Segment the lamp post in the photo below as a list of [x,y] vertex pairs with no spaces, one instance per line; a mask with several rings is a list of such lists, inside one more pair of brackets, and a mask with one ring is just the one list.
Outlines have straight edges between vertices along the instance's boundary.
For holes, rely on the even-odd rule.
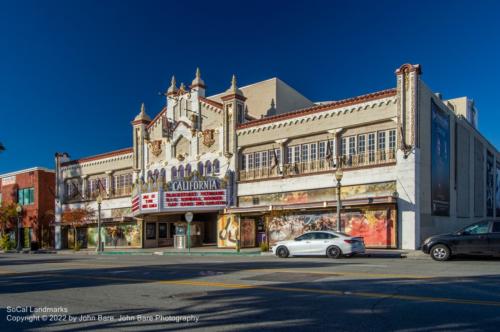
[[21,239],[21,234],[22,224],[20,218],[20,216],[22,212],[22,206],[19,204],[18,203],[16,207],[17,217],[17,244],[16,251],[19,252],[22,250]]
[[337,194],[337,210],[336,231],[339,232],[341,231],[341,209],[342,205],[341,200],[341,182],[343,175],[343,171],[341,165],[338,163],[337,169],[335,173],[335,177],[337,181],[337,188],[336,186]]
[[96,200],[98,207],[98,213],[97,217],[98,223],[98,241],[96,250],[98,254],[102,252],[101,239],[101,210],[102,198],[100,194],[99,194],[96,199]]

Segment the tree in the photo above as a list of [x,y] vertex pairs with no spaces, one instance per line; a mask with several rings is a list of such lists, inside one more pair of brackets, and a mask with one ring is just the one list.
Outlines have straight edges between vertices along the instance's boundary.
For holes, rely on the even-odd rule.
[[74,241],[75,249],[77,246],[77,227],[83,226],[91,221],[94,215],[93,209],[86,205],[84,207],[71,209],[68,208],[63,211],[62,216],[62,223],[72,227],[74,232]]
[[15,218],[17,217],[16,204],[14,203],[2,203],[0,206],[0,235],[4,234],[5,230],[9,228],[14,224],[15,224]]

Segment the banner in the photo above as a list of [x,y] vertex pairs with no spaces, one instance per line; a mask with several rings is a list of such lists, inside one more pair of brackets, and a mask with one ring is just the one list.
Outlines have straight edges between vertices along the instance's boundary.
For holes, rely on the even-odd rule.
[[450,123],[448,114],[442,110],[432,100],[431,105],[431,208],[432,215],[441,216],[449,216],[450,202]]

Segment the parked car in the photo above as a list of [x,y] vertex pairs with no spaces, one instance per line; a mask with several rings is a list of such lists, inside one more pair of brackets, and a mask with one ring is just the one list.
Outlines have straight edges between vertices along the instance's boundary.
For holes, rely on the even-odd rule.
[[285,258],[289,256],[325,255],[332,258],[338,258],[344,255],[351,255],[365,252],[365,246],[363,238],[359,237],[352,237],[344,233],[331,231],[315,231],[311,232],[308,232],[301,235],[293,240],[277,242],[271,249],[274,254],[281,258]]
[[422,248],[423,252],[430,255],[435,261],[445,261],[456,255],[472,255],[495,256],[500,255],[500,221],[487,220],[475,223],[464,228],[454,233],[431,236],[424,241]]

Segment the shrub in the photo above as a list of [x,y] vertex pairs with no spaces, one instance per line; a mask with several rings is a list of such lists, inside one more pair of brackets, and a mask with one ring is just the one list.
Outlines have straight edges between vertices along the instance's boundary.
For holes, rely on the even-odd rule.
[[15,247],[15,243],[11,240],[8,234],[5,234],[0,237],[0,248],[6,251],[13,249]]
[[82,247],[82,243],[81,241],[77,241],[74,247],[74,251],[80,251],[81,247]]
[[260,244],[260,248],[262,252],[267,252],[269,251],[269,247],[267,243],[266,242],[263,242]]

